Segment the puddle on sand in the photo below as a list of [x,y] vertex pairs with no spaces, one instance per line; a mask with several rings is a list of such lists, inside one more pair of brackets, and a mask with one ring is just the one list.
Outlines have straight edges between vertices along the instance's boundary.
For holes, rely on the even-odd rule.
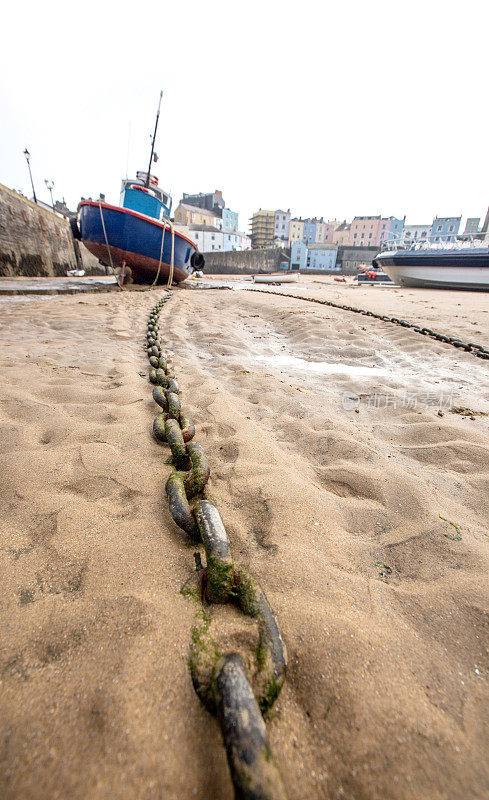
[[262,355],[256,356],[256,360],[269,364],[271,366],[296,369],[317,374],[343,374],[355,377],[380,376],[388,374],[388,370],[380,367],[354,366],[341,363],[319,362],[308,361],[304,359],[287,355],[277,355],[267,356]]

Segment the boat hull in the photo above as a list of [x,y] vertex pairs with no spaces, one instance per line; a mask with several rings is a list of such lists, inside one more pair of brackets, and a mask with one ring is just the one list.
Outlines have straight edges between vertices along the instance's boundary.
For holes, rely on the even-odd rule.
[[[90,201],[81,201],[78,210],[78,215],[81,240],[88,250],[104,264],[121,270],[124,268],[136,283],[153,283],[159,271],[158,283],[166,283],[170,273],[172,234],[168,225],[128,209]],[[175,230],[174,241],[174,259],[173,282],[179,283],[185,280],[197,268],[202,268],[202,261],[197,262],[194,254],[199,253],[196,245],[184,235]]]
[[393,253],[380,253],[375,259],[373,263],[385,271],[395,283],[402,286],[470,290],[489,291],[489,247],[470,250],[427,250],[397,251]]

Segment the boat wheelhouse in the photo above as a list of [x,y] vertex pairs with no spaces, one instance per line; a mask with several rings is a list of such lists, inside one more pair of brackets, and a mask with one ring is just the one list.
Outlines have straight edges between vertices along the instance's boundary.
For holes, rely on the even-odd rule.
[[170,217],[172,204],[172,199],[169,193],[160,188],[158,184],[158,178],[146,172],[138,171],[135,179],[130,179],[126,178],[122,182],[120,201],[121,207],[127,208],[158,220],[162,220]]

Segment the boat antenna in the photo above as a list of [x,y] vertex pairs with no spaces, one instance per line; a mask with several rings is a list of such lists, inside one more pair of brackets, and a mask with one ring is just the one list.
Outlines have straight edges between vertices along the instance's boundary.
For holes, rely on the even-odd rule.
[[131,123],[129,120],[128,125],[128,139],[127,148],[126,169],[126,180],[128,177],[128,169],[129,159],[130,147],[131,127]]
[[163,94],[163,90],[160,90],[160,94],[158,108],[156,117],[154,133],[152,139],[152,143],[151,152],[148,169],[147,176],[145,183],[146,188],[150,187],[149,186],[150,176],[151,167],[153,159],[155,139],[159,120],[161,102]]

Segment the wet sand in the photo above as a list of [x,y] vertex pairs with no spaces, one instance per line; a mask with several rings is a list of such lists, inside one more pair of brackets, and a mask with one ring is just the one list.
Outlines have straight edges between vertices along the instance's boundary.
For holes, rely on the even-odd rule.
[[[266,726],[291,798],[471,800],[489,795],[488,587],[489,363],[399,327],[305,301],[242,291],[178,291],[161,312],[169,348],[181,388],[182,404],[196,423],[196,441],[206,449],[211,465],[211,487],[230,537],[235,560],[258,577],[276,613],[289,650],[288,680]],[[193,607],[178,591],[193,570],[193,552],[170,517],[164,495],[168,450],[151,439],[151,423],[158,410],[151,398],[143,339],[147,315],[160,292],[0,300],[0,431],[1,687],[0,714],[2,797],[28,800],[54,798],[232,798],[233,794],[217,723],[200,705],[189,678],[187,658]],[[343,287],[312,278],[306,285],[273,287],[396,314],[488,345],[487,294]],[[224,630],[230,647],[246,641],[248,630],[228,607],[215,609],[216,631]]]

